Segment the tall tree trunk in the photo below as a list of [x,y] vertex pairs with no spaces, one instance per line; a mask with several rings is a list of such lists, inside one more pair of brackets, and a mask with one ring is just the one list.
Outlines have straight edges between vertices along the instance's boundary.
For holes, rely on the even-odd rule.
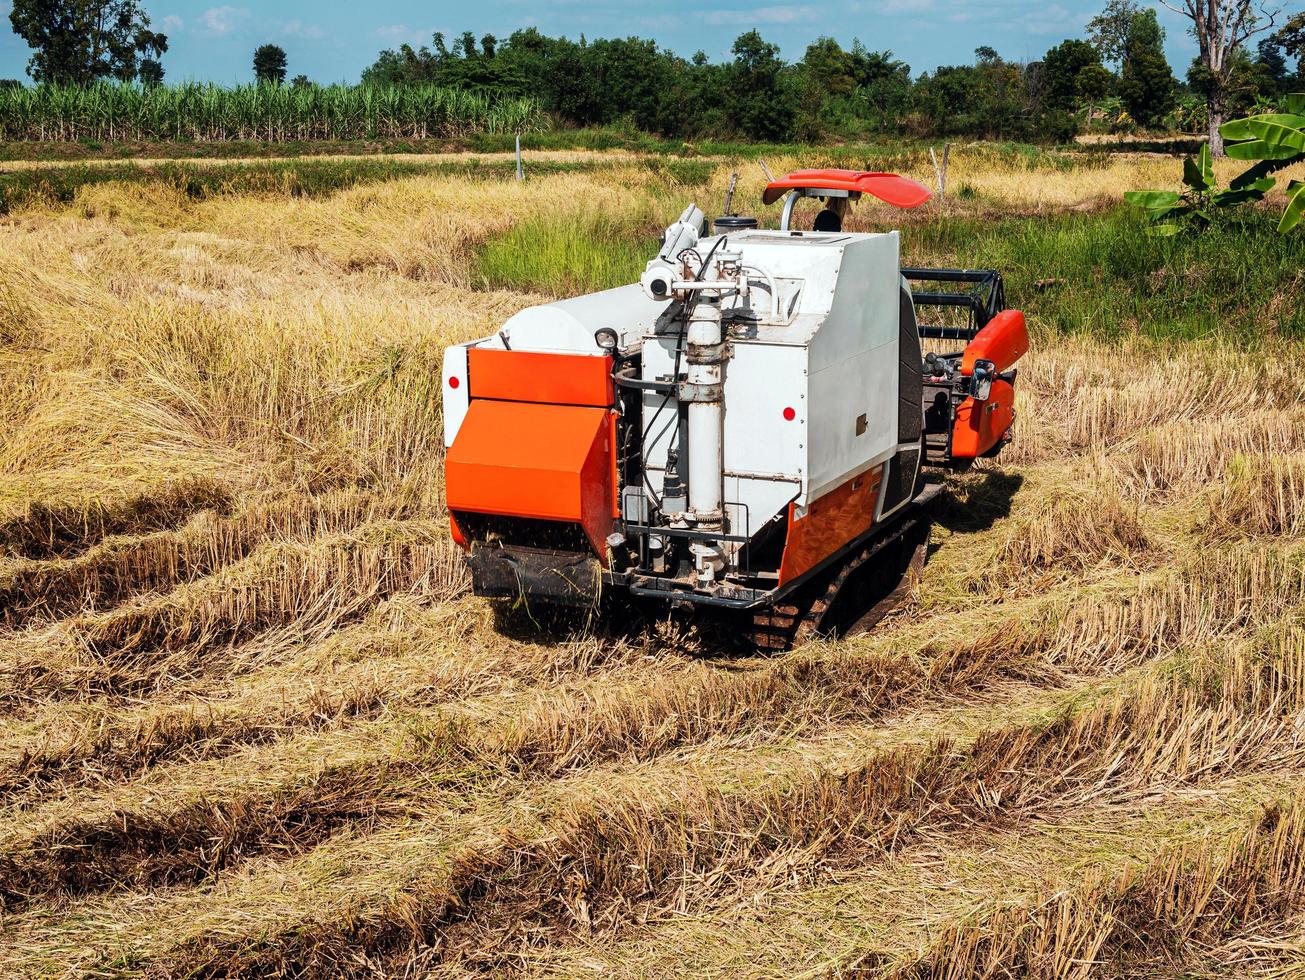
[[1207,103],[1208,115],[1208,127],[1210,152],[1213,157],[1218,158],[1225,156],[1224,142],[1219,130],[1224,120],[1224,102],[1221,93],[1210,95]]

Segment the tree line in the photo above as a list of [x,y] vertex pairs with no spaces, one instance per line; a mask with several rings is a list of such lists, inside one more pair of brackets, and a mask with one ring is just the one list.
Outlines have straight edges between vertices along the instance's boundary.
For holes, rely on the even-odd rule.
[[638,37],[591,40],[547,36],[532,28],[517,31],[504,40],[468,31],[451,40],[437,32],[430,46],[386,49],[364,73],[364,82],[390,85],[429,82],[537,98],[567,125],[598,126],[629,122],[643,130],[685,139],[709,135],[781,142],[878,133],[1028,140],[1065,140],[1084,126],[1205,129],[1215,135],[1222,119],[1272,106],[1286,93],[1304,87],[1305,12],[1279,24],[1275,11],[1251,12],[1249,0],[1192,0],[1192,11],[1224,10],[1214,22],[1192,16],[1201,51],[1180,81],[1164,54],[1165,33],[1153,9],[1144,9],[1134,0],[1113,0],[1089,23],[1087,39],[1066,39],[1032,63],[1006,60],[992,46],[978,46],[972,64],[941,67],[918,75],[889,51],[872,51],[855,39],[848,49],[829,36],[816,39],[797,62],[788,62],[755,29],[737,37],[729,60],[714,63],[701,51],[687,59]]
[[[1088,39],[1066,39],[1032,62],[1008,61],[990,46],[978,46],[971,64],[944,66],[917,75],[889,50],[873,51],[855,39],[848,49],[830,36],[812,41],[800,60],[789,62],[754,29],[737,37],[726,60],[714,62],[701,51],[686,58],[639,37],[571,41],[524,28],[501,41],[492,34],[433,35],[431,45],[383,50],[362,77],[369,86],[437,85],[491,97],[536,99],[564,126],[628,125],[668,137],[800,141],[879,134],[1063,141],[1085,126],[1208,129],[1214,151],[1219,152],[1218,125],[1225,118],[1272,106],[1283,94],[1304,86],[1305,12],[1280,23],[1278,11],[1243,0],[1185,0],[1173,8],[1189,18],[1201,52],[1179,80],[1165,57],[1163,30],[1153,9],[1144,9],[1134,0],[1110,0],[1088,27]],[[161,84],[168,37],[154,29],[139,0],[13,0],[9,21],[34,52],[27,72],[36,81],[82,86],[104,78]],[[287,74],[285,51],[268,43],[254,52],[254,77],[264,84],[283,84]],[[310,85],[302,74],[293,85]]]

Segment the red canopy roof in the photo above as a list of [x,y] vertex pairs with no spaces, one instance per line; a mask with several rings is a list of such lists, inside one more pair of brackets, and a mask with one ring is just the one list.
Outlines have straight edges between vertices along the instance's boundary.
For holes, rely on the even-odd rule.
[[779,199],[786,191],[798,188],[827,189],[866,193],[900,208],[914,208],[928,201],[932,195],[929,189],[914,180],[890,173],[862,172],[838,169],[809,169],[796,171],[768,184],[763,195],[763,202],[768,205]]

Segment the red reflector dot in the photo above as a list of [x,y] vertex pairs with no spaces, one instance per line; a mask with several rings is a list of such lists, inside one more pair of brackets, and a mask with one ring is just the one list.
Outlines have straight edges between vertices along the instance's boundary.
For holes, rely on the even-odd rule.
[[460,384],[460,379],[455,376],[449,378],[449,386],[454,389],[458,388]]
[[783,418],[788,421],[791,421],[795,419],[796,415],[795,409],[791,407],[786,407],[783,411]]

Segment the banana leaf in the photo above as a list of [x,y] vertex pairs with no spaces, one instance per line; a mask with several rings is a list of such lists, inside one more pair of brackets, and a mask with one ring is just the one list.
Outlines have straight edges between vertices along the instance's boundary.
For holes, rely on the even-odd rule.
[[1254,121],[1282,126],[1292,129],[1305,129],[1305,115],[1281,114],[1264,114],[1228,121],[1220,126],[1220,134],[1227,140],[1246,140],[1256,138],[1258,134],[1253,131],[1249,124]]
[[1288,146],[1271,144],[1257,139],[1244,142],[1228,144],[1225,149],[1228,157],[1240,160],[1288,160],[1300,155],[1305,151],[1294,149]]
[[1248,128],[1255,137],[1275,147],[1287,147],[1298,153],[1305,152],[1305,131],[1266,120],[1260,117],[1252,117],[1246,120]]
[[1301,223],[1302,219],[1305,215],[1305,181],[1293,180],[1287,188],[1288,204],[1280,223],[1278,230],[1282,232],[1290,231]]
[[1178,203],[1181,199],[1181,195],[1176,192],[1159,190],[1125,191],[1124,198],[1129,203],[1149,210],[1164,209]]
[[1197,158],[1185,158],[1184,163],[1184,182],[1195,190],[1203,192],[1211,190],[1214,185],[1214,176],[1211,156],[1208,144],[1203,144]]

